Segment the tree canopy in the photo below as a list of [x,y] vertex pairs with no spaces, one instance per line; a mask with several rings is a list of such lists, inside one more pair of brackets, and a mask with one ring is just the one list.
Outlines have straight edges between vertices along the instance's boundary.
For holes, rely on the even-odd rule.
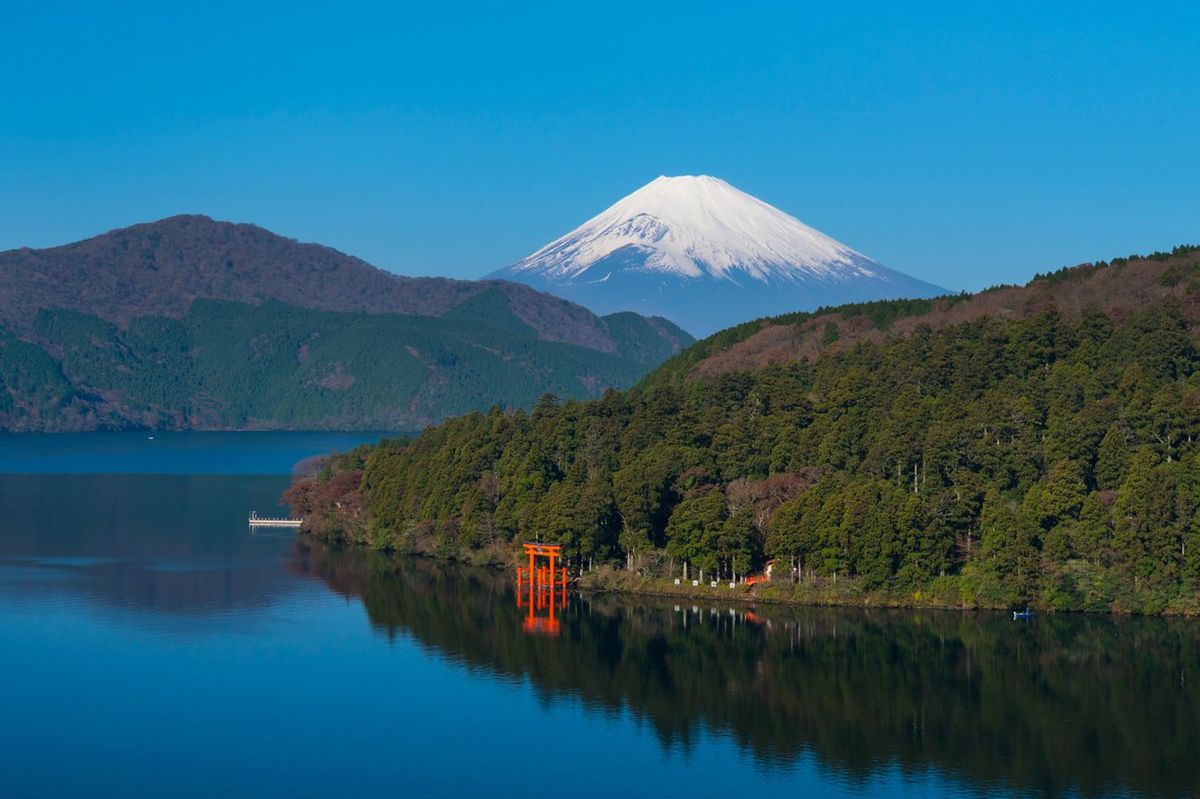
[[1025,318],[983,317],[828,349],[811,358],[710,375],[658,377],[628,391],[588,401],[545,399],[531,412],[476,412],[431,428],[408,445],[377,447],[363,460],[360,479],[367,522],[331,537],[398,549],[448,547],[460,553],[537,537],[561,541],[573,563],[615,561],[634,569],[677,573],[684,565],[724,577],[760,569],[769,558],[792,567],[797,581],[841,581],[857,590],[943,597],[946,604],[999,606],[1029,603],[1061,609],[1195,612],[1200,588],[1200,360],[1190,327],[1192,305],[1172,299],[1112,319],[1098,307],[1066,314],[1051,302]]

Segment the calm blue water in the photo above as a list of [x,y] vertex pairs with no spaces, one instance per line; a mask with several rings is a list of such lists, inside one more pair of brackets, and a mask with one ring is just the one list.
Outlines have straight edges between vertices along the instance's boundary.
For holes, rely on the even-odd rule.
[[[1195,795],[1200,782],[1200,645],[1195,622],[1067,617],[1015,624],[999,616],[747,608],[573,596],[553,612],[559,634],[527,633],[528,606],[519,607],[505,576],[319,547],[288,534],[251,534],[244,525],[248,509],[273,514],[294,461],[361,439],[299,434],[131,436],[0,437],[0,796],[114,796],[529,796],[541,791],[580,797],[762,796]],[[549,608],[533,608],[533,617],[548,629]]]
[[277,432],[221,432],[199,433],[171,432],[115,432],[111,433],[0,434],[0,473],[77,473],[238,474],[287,474],[304,458],[347,450],[361,443],[374,442],[389,434],[377,433],[331,432],[299,433]]

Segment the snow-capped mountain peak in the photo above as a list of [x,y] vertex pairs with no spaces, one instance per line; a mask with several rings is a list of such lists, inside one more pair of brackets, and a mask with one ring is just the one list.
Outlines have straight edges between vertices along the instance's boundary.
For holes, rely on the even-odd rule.
[[523,282],[582,304],[599,313],[626,310],[665,316],[698,336],[755,317],[862,300],[936,295],[945,291],[895,271],[720,179],[702,176],[661,176],[623,198],[572,231],[490,277]]
[[[798,278],[836,279],[837,271],[869,272],[870,259],[779,210],[715,177],[703,176],[661,176],[622,199],[576,229],[511,266],[508,273],[539,273],[550,279],[571,282],[585,276],[591,266],[628,246],[647,251],[641,269],[686,278],[714,277],[738,280],[744,276],[767,282]],[[602,279],[601,275],[587,275],[585,279]]]

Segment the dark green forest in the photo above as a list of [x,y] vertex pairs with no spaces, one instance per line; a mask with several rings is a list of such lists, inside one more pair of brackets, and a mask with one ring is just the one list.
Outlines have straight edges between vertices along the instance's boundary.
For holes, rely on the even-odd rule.
[[688,338],[663,320],[648,320],[635,314],[614,314],[601,320],[615,343],[611,352],[545,339],[515,314],[502,290],[486,289],[438,317],[385,313],[336,312],[299,308],[272,301],[260,306],[217,300],[197,300],[183,317],[141,316],[123,326],[76,310],[39,310],[27,340],[0,331],[0,431],[48,431],[93,429],[368,429],[415,430],[440,419],[493,405],[529,408],[546,391],[573,397],[598,396],[606,386],[628,386],[675,351],[674,334]]
[[[822,351],[749,368],[703,369],[726,349],[759,330],[780,337],[781,324],[699,343],[632,390],[584,402],[544,396],[530,413],[494,410],[449,420],[408,443],[387,443],[336,459],[315,479],[295,486],[288,496],[320,537],[389,549],[502,561],[512,541],[561,541],[580,572],[608,563],[651,577],[739,578],[775,560],[775,580],[763,590],[775,598],[820,594],[849,602],[882,602],[970,607],[1031,605],[1061,610],[1192,613],[1200,611],[1200,357],[1195,342],[1197,252],[1183,248],[1148,265],[1098,265],[1040,278],[1019,292],[1021,315],[994,310],[995,297],[954,300],[934,307],[884,303],[789,321],[818,330]],[[839,327],[847,316],[868,320],[871,333],[849,341]],[[1124,304],[1105,305],[1098,289],[1121,285]],[[809,346],[796,328],[795,350]],[[1144,290],[1154,301],[1129,303]],[[899,333],[901,316],[915,323]]]

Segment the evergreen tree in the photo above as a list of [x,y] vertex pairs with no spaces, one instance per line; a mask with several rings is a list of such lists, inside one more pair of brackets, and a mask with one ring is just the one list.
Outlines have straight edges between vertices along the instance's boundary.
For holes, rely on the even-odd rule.
[[726,518],[726,508],[724,499],[719,491],[711,491],[702,495],[684,500],[676,506],[667,525],[666,534],[668,552],[673,556],[689,562],[697,568],[715,576],[722,552],[719,542]]
[[993,490],[985,498],[981,520],[982,572],[985,578],[985,590],[998,600],[1011,605],[1029,601],[1034,594],[1038,569],[1036,541],[1033,531],[1035,524]]
[[1128,457],[1129,447],[1126,437],[1118,427],[1114,426],[1108,428],[1099,445],[1094,469],[1095,485],[1098,490],[1116,490],[1124,480],[1124,474]]

